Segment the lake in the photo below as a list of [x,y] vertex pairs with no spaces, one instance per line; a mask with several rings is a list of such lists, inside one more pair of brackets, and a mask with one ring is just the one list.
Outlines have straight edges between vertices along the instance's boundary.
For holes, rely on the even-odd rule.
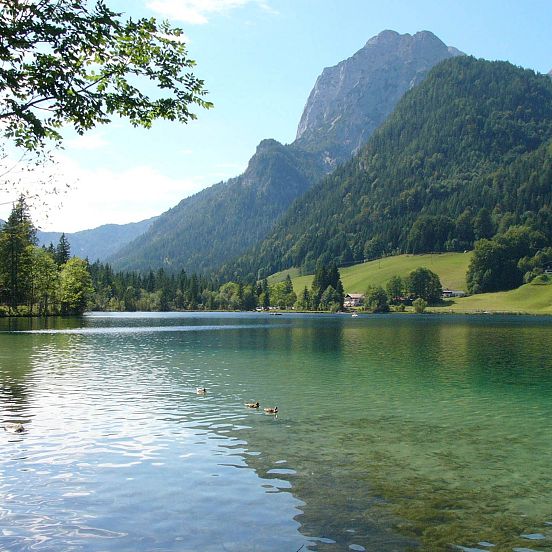
[[[79,319],[0,320],[0,402],[3,423],[23,422],[25,433],[0,432],[0,551],[41,551],[359,551],[456,550],[552,550],[552,319],[533,317],[406,315],[286,315],[215,313],[91,314]],[[263,406],[279,406],[278,416],[264,414]],[[245,408],[244,402],[260,401],[260,410]],[[196,388],[205,386],[207,394],[196,395]]]

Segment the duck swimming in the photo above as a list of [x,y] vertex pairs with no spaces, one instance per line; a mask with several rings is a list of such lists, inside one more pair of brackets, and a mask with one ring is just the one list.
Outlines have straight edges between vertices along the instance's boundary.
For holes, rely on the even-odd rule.
[[23,424],[19,423],[13,423],[9,422],[4,424],[4,430],[11,433],[21,433],[25,431]]
[[259,401],[257,401],[253,403],[245,403],[245,406],[249,408],[259,408],[260,404]]
[[207,391],[205,387],[200,387],[196,388],[196,394],[200,394],[202,395],[206,394]]
[[274,407],[270,407],[264,408],[264,412],[268,414],[277,414],[278,412],[278,407],[276,406]]

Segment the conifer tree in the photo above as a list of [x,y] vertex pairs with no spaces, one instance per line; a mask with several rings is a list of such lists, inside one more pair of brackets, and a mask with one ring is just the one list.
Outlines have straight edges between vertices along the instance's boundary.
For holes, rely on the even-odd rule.
[[65,233],[62,233],[58,244],[55,250],[55,260],[58,266],[62,266],[69,260],[71,256],[70,249],[70,244],[65,235]]
[[28,246],[36,244],[36,230],[31,219],[28,206],[24,196],[20,196],[13,208],[8,220],[0,232],[0,287],[2,294],[2,301],[8,303],[13,310],[20,304],[26,304],[31,285],[31,259]]

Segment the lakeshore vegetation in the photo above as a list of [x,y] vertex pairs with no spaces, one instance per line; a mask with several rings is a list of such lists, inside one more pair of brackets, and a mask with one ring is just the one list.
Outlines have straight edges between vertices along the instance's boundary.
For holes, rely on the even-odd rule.
[[[111,311],[258,310],[341,311],[347,293],[361,293],[365,295],[364,309],[373,312],[402,311],[406,308],[417,311],[477,312],[481,311],[524,312],[552,314],[552,278],[547,274],[552,256],[550,247],[541,247],[547,242],[543,234],[526,227],[515,226],[489,240],[478,240],[474,252],[391,256],[339,269],[334,262],[328,266],[319,263],[313,275],[300,276],[298,270],[285,271],[259,281],[247,282],[221,282],[212,277],[189,274],[182,270],[177,273],[161,270],[145,272],[115,272],[109,264],[71,257],[69,242],[62,235],[57,246],[37,247],[35,237],[36,233],[25,198],[21,197],[0,232],[0,315],[38,316],[80,314],[86,310]],[[474,294],[474,282],[482,282],[480,274],[495,287],[501,286],[512,291]],[[473,292],[473,296],[441,300],[442,287]]]

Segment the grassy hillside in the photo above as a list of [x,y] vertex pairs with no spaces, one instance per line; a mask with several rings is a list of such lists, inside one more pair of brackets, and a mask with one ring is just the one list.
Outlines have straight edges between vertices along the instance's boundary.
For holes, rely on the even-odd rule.
[[[341,277],[344,288],[347,293],[363,293],[369,285],[380,285],[385,286],[386,282],[394,275],[407,276],[409,272],[419,267],[426,267],[438,274],[444,287],[451,289],[465,289],[465,276],[471,256],[471,252],[467,253],[454,253],[411,255],[404,255],[389,257],[344,268],[340,268]],[[273,276],[275,282],[286,277],[286,273],[290,272],[295,292],[301,291],[306,286],[310,288],[313,276],[295,276],[293,270],[279,273]]]
[[475,295],[464,298],[458,298],[448,302],[446,306],[440,307],[434,307],[429,310],[435,312],[508,312],[540,314],[552,314],[552,285],[542,285],[528,284],[511,291]]
[[294,267],[289,269],[275,273],[268,277],[267,280],[269,284],[272,284],[284,281],[289,274],[292,279],[298,278],[300,274],[299,268]]

